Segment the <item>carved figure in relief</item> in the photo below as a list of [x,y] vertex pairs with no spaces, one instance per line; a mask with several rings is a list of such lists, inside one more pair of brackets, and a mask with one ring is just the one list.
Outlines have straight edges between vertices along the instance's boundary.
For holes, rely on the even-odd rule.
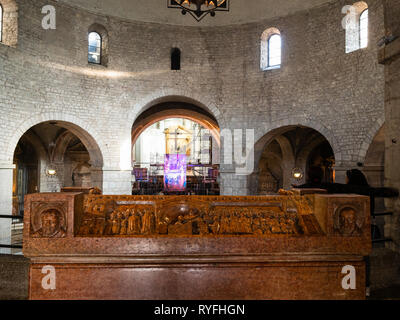
[[211,218],[212,219],[212,223],[209,224],[209,228],[214,235],[219,234],[221,231],[221,225],[217,218],[216,220],[216,216],[214,213]]
[[221,218],[220,223],[220,228],[219,233],[222,234],[228,234],[230,231],[230,225],[229,227],[230,221],[229,217],[225,212]]
[[41,227],[38,231],[33,234],[33,237],[41,237],[56,238],[60,238],[65,237],[66,233],[64,229],[66,227],[61,224],[61,214],[58,210],[52,209],[43,211],[40,215]]
[[270,217],[266,217],[265,219],[265,223],[264,234],[272,234],[271,227],[273,218],[272,220]]
[[128,230],[128,226],[129,210],[126,210],[126,211],[122,213],[121,226],[119,235],[126,235]]
[[112,234],[116,235],[119,234],[121,224],[120,221],[120,213],[118,213],[116,212],[111,214],[111,220],[112,230]]
[[150,234],[154,233],[155,229],[155,218],[154,214],[150,211],[145,209],[143,215],[143,221],[142,225],[141,234]]
[[86,219],[84,220],[83,221],[81,227],[80,225],[79,234],[82,235],[88,235],[90,234],[89,221],[91,221]]
[[241,233],[250,234],[251,234],[251,222],[248,216],[243,215],[243,216],[240,217],[238,222],[241,227]]
[[181,214],[179,217],[178,215],[178,221],[173,224],[174,225],[169,225],[168,230],[168,234],[186,235],[190,235],[194,233],[193,232],[192,223],[187,221]]
[[128,227],[127,233],[130,234],[134,234],[135,224],[135,212],[133,208],[130,212],[129,210]]
[[170,221],[168,217],[165,217],[164,220],[159,222],[157,226],[158,234],[162,234],[163,235],[168,234],[168,226]]
[[104,233],[105,223],[104,218],[97,218],[95,224],[94,234],[97,235],[103,235]]
[[287,221],[286,220],[281,218],[279,222],[280,228],[282,233],[287,234],[288,234],[292,233],[287,224]]
[[210,230],[209,230],[207,221],[204,216],[202,220],[201,218],[198,222],[199,234],[202,235],[206,235],[210,233]]
[[344,235],[352,235],[356,232],[358,232],[356,222],[356,213],[354,209],[350,208],[345,208],[340,212],[339,219],[339,224],[340,222],[339,228],[340,232]]
[[96,187],[93,187],[89,192],[89,194],[94,195],[100,195],[102,194],[102,190]]
[[256,213],[253,218],[252,229],[253,233],[258,234],[263,234],[262,225],[262,223],[260,215]]
[[280,223],[275,219],[271,219],[271,232],[274,234],[278,234],[282,232],[280,225]]
[[112,233],[112,228],[113,226],[112,221],[109,217],[107,220],[106,218],[105,227],[104,234],[107,235],[111,235]]
[[364,215],[357,210],[357,209],[352,206],[344,206],[339,208],[335,211],[334,218],[334,230],[338,233],[344,236],[353,236],[362,234],[362,230],[364,223]]

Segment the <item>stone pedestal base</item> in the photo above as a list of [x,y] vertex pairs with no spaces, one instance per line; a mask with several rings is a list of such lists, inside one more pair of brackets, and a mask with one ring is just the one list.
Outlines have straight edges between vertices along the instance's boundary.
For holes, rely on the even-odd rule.
[[[160,300],[257,300],[283,299],[288,300],[295,299],[299,300],[310,299],[365,299],[365,267],[363,261],[325,261],[293,262],[287,261],[240,263],[229,262],[223,263],[206,263],[201,261],[181,264],[171,258],[170,264],[156,263],[126,263],[121,258],[121,263],[71,264],[44,263],[32,264],[30,268],[30,299],[109,299]],[[356,274],[356,289],[343,290],[342,281],[346,274],[342,274],[342,268],[347,265],[355,266]],[[42,268],[49,265],[55,268],[55,289],[43,289],[42,280],[47,283],[49,275],[42,272]]]
[[365,269],[363,257],[369,255],[371,248],[369,198],[355,195],[330,195],[322,194],[302,196],[295,195],[248,197],[216,196],[120,196],[73,193],[27,195],[25,199],[24,234],[24,255],[30,258],[30,299],[63,299],[214,300],[321,299],[365,299]]

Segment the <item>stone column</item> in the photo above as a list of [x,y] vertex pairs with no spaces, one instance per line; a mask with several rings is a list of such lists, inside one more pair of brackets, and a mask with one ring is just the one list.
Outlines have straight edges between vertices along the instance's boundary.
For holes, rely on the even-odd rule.
[[[336,183],[340,183],[345,184],[346,182],[346,171],[349,170],[353,169],[353,167],[351,166],[344,166],[338,165],[340,166],[335,166],[335,181]],[[355,165],[354,168],[356,167]]]
[[126,170],[122,170],[119,168],[110,168],[104,167],[103,170],[103,189],[102,187],[103,194],[114,195],[132,195],[132,169]]
[[222,167],[220,170],[220,194],[228,196],[245,196],[250,194],[248,187],[248,175],[240,175],[236,173],[236,170],[231,167],[227,168]]
[[[13,176],[13,170],[16,166],[12,164],[0,164],[0,215],[12,215],[12,198]],[[8,219],[0,218],[0,244],[9,245],[11,244],[11,229],[12,219]],[[11,249],[0,248],[0,254],[11,254]]]
[[46,171],[48,168],[49,162],[47,161],[41,161],[39,168],[40,172],[40,183],[39,181],[40,188],[40,192],[60,192],[61,189],[64,185],[64,163],[62,162],[55,162],[54,164],[56,171],[57,172],[55,176],[49,176]]
[[101,190],[103,190],[103,170],[100,166],[100,168],[96,167],[92,167],[91,170],[91,186],[99,188]]

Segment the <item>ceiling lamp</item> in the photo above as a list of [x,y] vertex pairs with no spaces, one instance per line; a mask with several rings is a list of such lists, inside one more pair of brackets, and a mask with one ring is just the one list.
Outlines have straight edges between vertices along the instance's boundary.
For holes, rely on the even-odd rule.
[[216,11],[229,11],[229,7],[228,0],[169,0],[168,5],[169,8],[177,8],[182,10],[182,14],[190,13],[194,18],[198,21],[202,20],[207,14],[214,16]]
[[52,163],[50,163],[47,167],[45,171],[45,172],[47,176],[53,178],[51,177],[56,177],[58,173],[57,171],[57,167]]
[[304,174],[302,169],[298,168],[295,168],[292,170],[292,174],[293,178],[299,181],[304,177]]

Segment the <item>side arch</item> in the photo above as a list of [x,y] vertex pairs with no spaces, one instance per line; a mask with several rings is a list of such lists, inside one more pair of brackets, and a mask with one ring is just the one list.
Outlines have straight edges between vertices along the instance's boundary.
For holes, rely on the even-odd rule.
[[342,161],[342,154],[339,142],[332,132],[326,127],[320,123],[305,117],[296,117],[298,118],[287,119],[276,121],[269,126],[267,131],[261,130],[257,131],[255,136],[254,155],[254,168],[258,168],[260,158],[265,146],[269,144],[275,137],[280,135],[296,127],[307,127],[313,129],[321,134],[329,143],[332,148],[335,157],[336,165],[340,165]]
[[103,155],[108,149],[95,129],[90,126],[87,122],[73,115],[62,113],[41,113],[32,115],[17,125],[17,128],[10,140],[5,155],[5,162],[12,163],[13,159],[14,151],[20,139],[31,127],[44,122],[55,122],[60,126],[69,130],[80,139],[87,149],[90,155],[93,167],[100,168],[104,167],[104,160]]
[[[260,189],[259,181],[264,181],[266,176],[266,169],[278,166],[280,166],[282,173],[278,180],[283,182],[281,187],[288,189],[294,184],[305,183],[308,178],[308,170],[307,165],[310,155],[313,151],[317,152],[316,166],[321,167],[321,179],[329,181],[332,179],[332,169],[334,165],[334,153],[330,143],[322,133],[310,127],[297,125],[298,126],[288,125],[270,131],[260,139],[255,145],[256,152],[255,159],[254,172],[248,176],[248,184],[250,192],[254,194],[259,190],[258,192],[274,192],[278,191]],[[299,168],[304,174],[299,178],[293,177],[293,168]],[[271,154],[277,152],[281,155],[281,159],[278,163],[271,158]],[[326,142],[326,147],[323,151],[315,149],[321,145],[325,145]],[[278,160],[278,157],[273,158]]]
[[358,158],[359,162],[360,162],[364,163],[369,149],[379,131],[384,128],[384,124],[385,122],[384,118],[380,118],[371,126],[366,136],[366,137],[360,147],[360,152],[359,150]]

